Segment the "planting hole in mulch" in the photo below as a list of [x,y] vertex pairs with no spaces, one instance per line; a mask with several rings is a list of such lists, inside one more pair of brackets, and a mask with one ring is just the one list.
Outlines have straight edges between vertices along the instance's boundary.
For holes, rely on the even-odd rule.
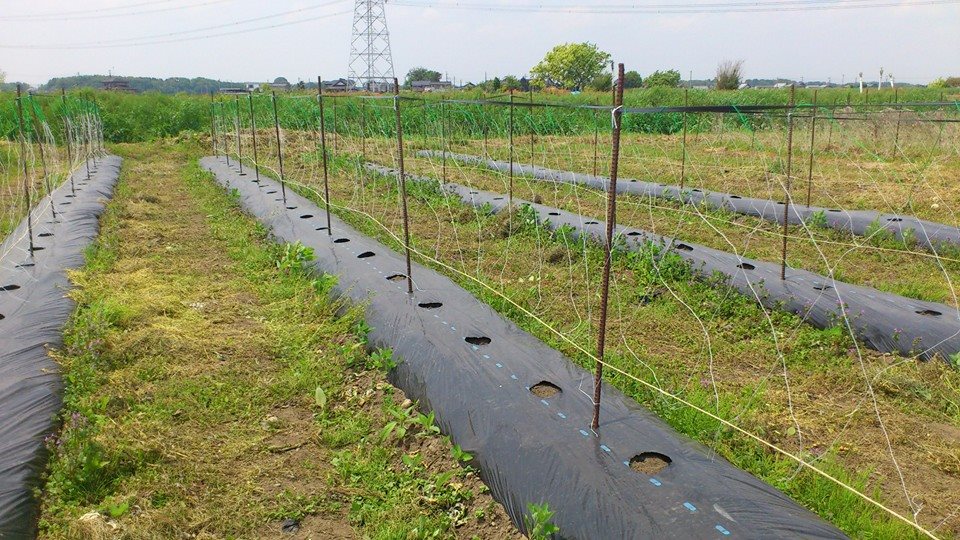
[[729,197],[732,199],[740,199],[743,197],[736,195],[730,195]]
[[916,311],[916,313],[925,316],[938,316],[942,315],[942,313],[938,311],[930,309],[921,309]]
[[443,303],[439,302],[423,302],[418,304],[419,307],[426,309],[436,309],[441,307]]
[[832,286],[825,284],[817,282],[818,283],[814,283],[813,288],[816,290],[822,291],[824,290],[828,290],[832,288]]
[[558,212],[549,212],[548,215],[553,216],[558,216],[561,214]]
[[901,222],[903,221],[902,218],[896,217],[892,217],[894,218],[888,218],[887,221],[892,222]]
[[318,227],[314,230],[321,231],[327,230],[327,226],[320,226],[322,227]]
[[638,231],[632,231],[628,233],[627,232],[627,236],[638,236],[642,235],[642,233]]
[[309,219],[315,217],[311,214],[304,214],[299,217],[302,219]]
[[674,246],[679,250],[686,251],[693,251],[693,247],[686,244],[680,243],[679,243]]
[[366,251],[358,255],[358,258],[367,258],[375,256],[375,253],[371,251]]
[[749,270],[754,270],[755,266],[751,264],[746,262],[741,262],[743,263],[738,264],[737,267],[742,269]]
[[630,467],[635,471],[643,473],[651,476],[657,474],[668,466],[672,461],[668,456],[655,452],[644,452],[629,459]]
[[562,389],[556,385],[548,381],[542,381],[530,387],[530,392],[541,398],[547,398],[552,397],[562,392]]
[[53,236],[53,233],[48,232],[44,232],[37,235],[40,237],[49,237]]
[[269,190],[265,193],[270,194],[274,194],[278,192],[275,190]]
[[599,223],[596,221],[588,221],[584,223],[586,224],[584,225],[595,225]]
[[465,340],[468,344],[479,346],[487,345],[491,343],[491,339],[487,337],[481,336],[475,337],[466,337]]
[[386,279],[390,281],[402,281],[407,279],[406,275],[400,274],[395,274],[388,276]]
[[350,239],[346,238],[339,238],[334,240],[334,243],[345,243],[350,242]]
[[16,290],[22,288],[18,285],[14,284],[9,284],[11,285],[0,286],[0,291],[4,291],[3,292]]
[[297,208],[297,206],[296,206],[290,205],[292,206],[287,206],[285,207],[289,210],[292,210]]
[[17,265],[17,268],[25,268],[34,267],[36,263],[26,262]]
[[30,249],[30,251],[40,251],[45,249],[45,247],[41,246],[34,246],[28,249]]
[[494,200],[498,200],[497,201],[505,199],[502,197],[494,197],[493,201]]

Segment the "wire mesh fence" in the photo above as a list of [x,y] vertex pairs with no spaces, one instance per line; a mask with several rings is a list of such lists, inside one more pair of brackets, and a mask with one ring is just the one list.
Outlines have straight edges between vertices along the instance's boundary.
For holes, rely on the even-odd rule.
[[[949,232],[956,229],[956,179],[960,166],[960,107],[950,101],[919,102],[891,92],[885,97],[804,92],[788,103],[718,104],[676,105],[611,107],[608,96],[593,96],[587,104],[520,93],[451,100],[433,96],[311,95],[251,95],[213,100],[212,149],[252,175],[268,175],[324,204],[354,226],[446,274],[534,334],[588,368],[607,366],[606,378],[686,434],[776,486],[851,533],[954,535],[960,532],[960,378],[955,338],[933,340],[923,325],[907,328],[917,318],[960,328],[954,282],[960,269],[960,254]],[[815,289],[834,315],[820,320],[793,297],[774,297],[811,274],[804,290]],[[862,296],[886,300],[895,327],[849,308]],[[692,264],[689,254],[705,248],[735,259],[727,270]],[[614,171],[619,178],[615,237],[604,241]],[[475,192],[512,202],[500,210],[470,199]],[[872,211],[870,221],[859,228],[839,218]],[[612,126],[622,127],[620,152],[613,151]],[[597,356],[598,333],[606,331],[605,352]],[[751,270],[784,268],[759,279]],[[609,246],[609,290],[602,283]],[[865,288],[846,298],[844,283]],[[593,382],[587,379],[579,390],[591,396]],[[609,317],[600,323],[607,289]]]

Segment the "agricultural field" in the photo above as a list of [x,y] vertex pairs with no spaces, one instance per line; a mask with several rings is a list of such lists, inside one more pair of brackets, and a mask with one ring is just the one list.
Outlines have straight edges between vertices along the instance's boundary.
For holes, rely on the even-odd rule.
[[[834,483],[801,468],[764,445],[768,442],[808,461],[861,492],[875,495],[887,506],[948,538],[958,533],[951,513],[956,506],[960,382],[954,357],[929,361],[875,352],[856,343],[842,319],[830,328],[814,329],[797,316],[766,308],[728,288],[723,279],[701,279],[679,260],[658,256],[659,246],[614,256],[606,360],[619,371],[609,379],[667,420],[675,429],[711,446],[735,464],[753,472],[855,536],[903,536],[909,530]],[[444,194],[441,180],[506,195],[512,186],[509,174],[416,154],[425,149],[477,155],[585,173],[608,173],[610,165],[609,110],[515,109],[512,153],[507,105],[440,104],[402,100],[404,166],[409,174],[433,180],[428,184],[407,181],[411,244],[415,258],[449,275],[534,334],[590,367],[596,331],[603,262],[602,245],[577,240],[532,221],[521,205],[514,213],[492,214]],[[887,105],[876,110],[852,107],[822,112],[814,142],[813,176],[809,176],[811,125],[799,112],[794,122],[791,182],[793,204],[805,204],[808,177],[812,204],[844,209],[874,209],[952,224],[957,195],[951,180],[960,168],[956,123],[956,111],[937,105],[915,113]],[[292,188],[323,201],[322,142],[327,146],[330,197],[334,212],[362,230],[401,249],[403,219],[397,180],[364,170],[364,161],[398,167],[394,106],[386,100],[326,99],[324,140],[320,139],[316,105],[297,97],[279,105],[285,182]],[[675,112],[665,133],[632,132],[628,127],[660,122],[627,115],[620,158],[620,177],[678,184],[682,166],[687,187],[782,200],[786,191],[786,115],[706,115],[689,121],[685,162]],[[959,261],[953,248],[931,252],[878,230],[866,238],[811,225],[788,230],[787,265],[906,297],[957,306],[954,289]],[[760,260],[779,261],[783,238],[780,225],[751,217],[663,200],[620,196],[616,222]],[[606,211],[606,194],[586,187],[549,183],[518,175],[512,179],[513,195],[602,220]],[[281,177],[269,102],[256,103],[259,173]],[[217,147],[237,158],[235,115],[224,102]],[[661,391],[693,403],[754,435],[756,440],[665,397]],[[241,116],[241,151],[246,160],[253,156],[248,117]]]
[[[846,211],[873,210],[956,226],[960,197],[960,112],[951,95],[932,88],[862,94],[831,90],[707,92],[655,89],[626,92],[615,166],[609,93],[487,95],[477,91],[439,95],[317,95],[306,92],[213,97],[92,93],[22,98],[33,120],[21,126],[7,93],[0,125],[0,234],[7,237],[27,215],[108,153],[124,158],[118,182],[84,266],[69,273],[77,308],[54,355],[68,384],[41,491],[40,532],[49,538],[104,537],[273,535],[393,538],[508,538],[520,535],[463,448],[443,435],[432,413],[389,383],[396,363],[390,350],[369,347],[363,308],[332,296],[338,277],[316,272],[311,251],[300,244],[275,244],[268,231],[240,209],[238,193],[222,191],[197,160],[215,154],[251,179],[271,177],[376,240],[442,274],[533,336],[590,371],[602,362],[605,380],[686,436],[764,481],[855,538],[960,538],[960,350],[926,359],[924,342],[912,343],[909,354],[871,349],[856,333],[871,322],[846,311],[826,326],[763,302],[764,282],[743,295],[727,274],[703,274],[663,243],[614,240],[606,294],[604,241],[543,221],[525,200],[603,222],[610,211],[608,193],[585,185],[545,181],[443,156],[445,152],[604,177],[630,179]],[[942,320],[959,318],[960,245],[925,246],[914,237],[897,238],[878,221],[864,236],[834,229],[817,220],[791,225],[676,199],[619,194],[615,223],[683,241],[894,295],[908,309],[912,300],[943,304]],[[472,204],[447,190],[453,184],[517,201],[504,211]],[[521,530],[533,537],[550,530],[551,509],[533,505]],[[368,166],[400,168],[405,182]],[[723,110],[658,110],[685,104]],[[595,356],[600,332],[605,332],[605,354]]]

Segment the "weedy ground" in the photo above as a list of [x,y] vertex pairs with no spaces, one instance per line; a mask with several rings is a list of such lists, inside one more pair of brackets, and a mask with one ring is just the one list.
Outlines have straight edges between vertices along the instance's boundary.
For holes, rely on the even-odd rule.
[[[941,535],[954,537],[960,530],[955,511],[960,503],[960,375],[945,362],[920,362],[856,347],[840,325],[820,331],[783,312],[765,311],[717,279],[700,280],[676,257],[654,263],[655,245],[645,253],[618,254],[614,265],[607,361],[636,378],[677,395],[795,453],[858,489],[875,497]],[[602,254],[595,246],[584,245],[536,225],[524,212],[494,215],[444,196],[437,186],[410,183],[410,227],[419,260],[447,274],[519,324],[588,368],[593,365],[580,348],[593,351]],[[614,374],[608,379],[657,413],[679,431],[713,447],[732,462],[773,484],[855,537],[912,537],[913,531],[848,492],[669,398],[663,397],[632,378]],[[331,195],[339,215],[367,233],[396,248],[402,225],[396,180],[359,172],[355,158],[339,157],[331,161]],[[302,191],[318,199],[322,181],[312,137],[305,137],[297,147],[295,134],[286,134],[287,180],[305,183]],[[265,152],[264,170],[276,167]],[[587,215],[584,195],[577,210]],[[477,175],[473,185],[484,185]]]
[[196,163],[200,148],[190,143],[159,142],[115,147],[124,160],[117,192],[101,221],[101,235],[88,254],[87,266],[71,275],[78,308],[67,329],[65,347],[56,352],[66,384],[62,432],[49,440],[52,456],[42,494],[42,538],[473,538],[509,538],[520,536],[468,463],[470,456],[439,435],[430,415],[423,414],[384,378],[392,362],[390,351],[366,351],[361,308],[341,305],[327,295],[336,278],[311,274],[302,269],[312,254],[301,246],[277,246]]

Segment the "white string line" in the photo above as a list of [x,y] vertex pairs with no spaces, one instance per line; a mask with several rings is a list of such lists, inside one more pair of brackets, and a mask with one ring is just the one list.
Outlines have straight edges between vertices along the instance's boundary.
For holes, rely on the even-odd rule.
[[[826,472],[812,465],[790,452],[684,399],[637,377],[605,361],[601,360],[559,331],[522,306],[484,282],[422,252],[411,246],[407,246],[402,240],[386,226],[367,212],[343,206],[330,202],[330,207],[358,214],[367,218],[383,229],[388,235],[404,249],[408,249],[422,258],[472,281],[504,300],[592,360],[664,396],[672,399],[711,418],[794,461],[879,508],[931,538],[937,537],[918,523],[909,519]],[[324,200],[322,194],[309,185],[294,181],[286,182],[309,191],[321,200]]]

